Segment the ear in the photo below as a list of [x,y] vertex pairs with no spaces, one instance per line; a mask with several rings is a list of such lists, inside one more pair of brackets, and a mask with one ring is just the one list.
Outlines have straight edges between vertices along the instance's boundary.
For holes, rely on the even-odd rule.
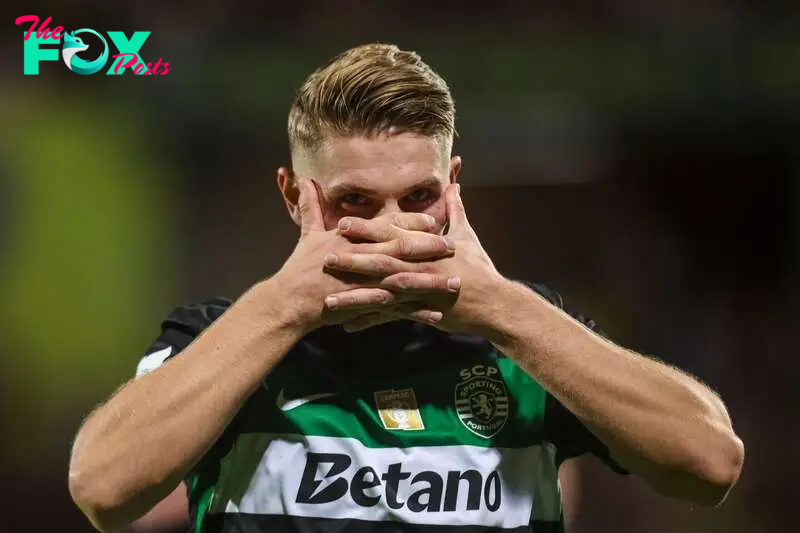
[[450,183],[456,183],[457,177],[461,170],[462,166],[462,159],[458,156],[453,156],[450,161],[449,166],[449,175]]
[[280,167],[277,171],[277,184],[285,203],[291,218],[298,226],[301,226],[301,220],[299,206],[299,200],[300,190],[295,176],[292,171],[285,167]]

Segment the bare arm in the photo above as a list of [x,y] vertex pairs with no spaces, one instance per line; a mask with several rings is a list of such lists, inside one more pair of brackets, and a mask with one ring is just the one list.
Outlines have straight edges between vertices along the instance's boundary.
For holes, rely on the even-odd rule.
[[699,382],[681,371],[616,345],[597,335],[523,285],[503,280],[499,286],[489,314],[487,337],[501,350],[513,359],[573,413],[609,448],[612,458],[622,466],[641,477],[660,493],[702,505],[715,505],[722,502],[740,474],[744,452],[742,443],[733,431],[727,411],[717,395]]
[[[715,505],[722,501],[740,475],[744,452],[743,445],[732,429],[730,419],[722,402],[712,391],[685,373],[607,341],[525,286],[506,279],[497,271],[470,224],[457,185],[451,184],[445,191],[449,237],[456,251],[454,255],[431,264],[399,262],[365,254],[361,251],[339,254],[328,267],[364,275],[396,273],[383,281],[382,286],[398,291],[405,289],[398,281],[404,272],[424,272],[458,279],[460,288],[457,296],[431,299],[432,308],[440,310],[433,321],[440,330],[480,334],[510,357],[575,416],[606,446],[617,463],[641,477],[661,493],[703,505]],[[330,308],[342,310],[374,303],[372,296],[346,291],[332,296]],[[377,241],[379,236],[363,234],[359,237]],[[354,322],[355,328],[364,326],[364,322]]]
[[189,513],[187,493],[187,487],[181,483],[175,490],[146,514],[131,524],[124,532],[129,533],[163,533],[177,531],[186,531],[189,525]]
[[247,398],[302,334],[285,306],[274,304],[283,300],[269,280],[255,286],[178,356],[151,373],[129,383],[88,417],[75,439],[70,465],[69,484],[72,497],[94,525],[102,531],[118,530],[145,513],[174,490],[190,470],[212,446]]
[[[316,187],[310,179],[301,184],[299,203],[295,208],[301,227],[301,237],[293,253],[275,276],[254,286],[176,357],[141,378],[129,383],[87,418],[74,443],[70,465],[69,484],[73,498],[97,529],[114,532],[140,517],[173,491],[218,439],[245,401],[280,360],[306,333],[328,323],[342,323],[370,311],[364,310],[338,314],[335,318],[323,312],[323,297],[336,291],[360,287],[325,273],[322,260],[328,253],[353,248],[353,244],[335,230],[326,230]],[[425,240],[413,247],[428,258],[450,254],[441,238],[424,233]],[[421,228],[430,229],[429,215],[404,213],[391,217],[392,224],[408,229]],[[362,291],[385,300],[391,294],[385,289],[361,287]],[[375,286],[382,277],[371,279],[369,285]],[[380,312],[389,312],[391,306],[381,306]],[[427,279],[419,281],[430,292]]]

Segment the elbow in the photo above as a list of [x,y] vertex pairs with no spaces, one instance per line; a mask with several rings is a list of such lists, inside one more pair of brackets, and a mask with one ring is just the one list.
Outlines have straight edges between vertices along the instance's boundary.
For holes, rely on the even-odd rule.
[[695,487],[689,499],[693,504],[704,507],[718,507],[724,502],[740,477],[743,465],[745,452],[743,442],[732,430],[728,430],[717,445],[708,447],[698,458],[692,472],[695,482]]
[[69,472],[69,491],[74,502],[96,529],[104,533],[116,533],[121,530],[127,525],[127,521],[121,521],[119,511],[123,505],[122,499],[115,496],[118,492],[107,486],[96,476],[71,464]]

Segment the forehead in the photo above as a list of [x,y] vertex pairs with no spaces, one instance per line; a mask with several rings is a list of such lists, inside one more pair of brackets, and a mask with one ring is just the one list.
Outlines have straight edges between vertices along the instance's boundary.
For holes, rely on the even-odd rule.
[[435,179],[445,182],[448,180],[448,155],[443,143],[433,138],[409,133],[363,137],[333,138],[326,141],[313,158],[311,173],[325,189],[355,188],[372,191],[389,193],[397,189],[406,189],[418,183]]

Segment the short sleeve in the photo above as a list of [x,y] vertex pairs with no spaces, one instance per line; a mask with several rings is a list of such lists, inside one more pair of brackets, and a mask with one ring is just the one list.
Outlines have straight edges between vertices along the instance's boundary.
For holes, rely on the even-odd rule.
[[[625,475],[629,473],[613,460],[608,449],[579,419],[551,394],[547,393],[543,428],[544,438],[556,447],[557,459],[559,464],[567,459],[586,454],[591,454],[599,458],[611,469],[620,474]],[[580,314],[565,308],[563,300],[560,294],[542,285],[525,282],[528,286],[557,307],[563,310],[586,327],[599,335],[605,336],[594,321]]]
[[154,370],[186,348],[199,334],[209,326],[230,307],[231,301],[225,298],[218,297],[205,300],[201,302],[177,307],[161,322],[161,333],[145,352],[136,369],[136,378],[140,377]]

